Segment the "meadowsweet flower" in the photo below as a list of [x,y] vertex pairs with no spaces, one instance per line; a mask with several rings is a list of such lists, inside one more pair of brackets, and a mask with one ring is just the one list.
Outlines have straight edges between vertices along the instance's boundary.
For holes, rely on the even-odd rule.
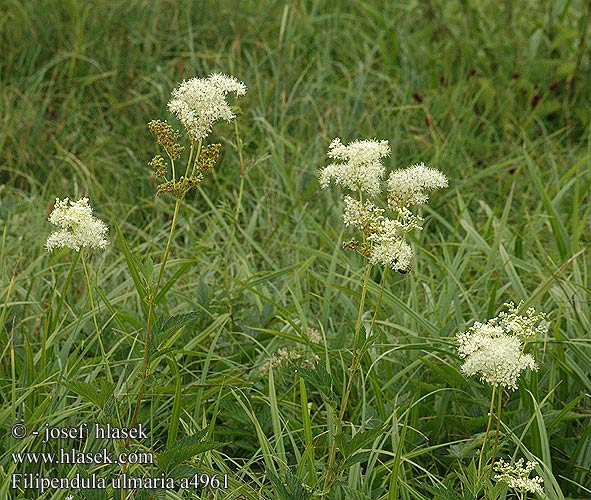
[[389,204],[392,209],[397,211],[406,207],[423,204],[428,201],[428,192],[438,188],[447,187],[448,181],[445,175],[438,170],[426,167],[423,163],[413,165],[409,168],[397,170],[391,173],[388,179],[388,198]]
[[468,376],[479,374],[481,381],[490,383],[494,386],[502,386],[513,390],[517,390],[517,380],[522,371],[527,369],[538,370],[532,355],[522,353],[522,343],[518,337],[504,334],[501,329],[477,322],[466,332],[458,336],[459,347],[458,351],[461,357],[465,359],[461,369]]
[[322,341],[322,337],[320,333],[317,329],[315,329],[308,327],[305,332],[308,339],[311,343],[321,343]]
[[465,360],[461,369],[467,376],[480,375],[481,381],[513,390],[517,390],[517,381],[521,373],[527,369],[537,371],[538,367],[532,355],[523,352],[524,345],[522,340],[546,329],[545,325],[536,327],[535,323],[545,316],[542,314],[536,315],[534,309],[528,309],[527,316],[517,315],[520,305],[516,307],[510,302],[509,307],[509,314],[502,312],[496,317],[484,323],[477,322],[465,332],[461,332],[457,336],[459,356]]
[[296,363],[300,366],[310,369],[317,365],[320,359],[317,355],[313,353],[307,357],[302,352],[295,350],[289,350],[286,348],[280,348],[277,352],[273,354],[263,362],[260,368],[260,373],[263,375],[268,373],[272,369],[283,368],[293,363]]
[[521,338],[526,339],[538,335],[544,335],[548,330],[548,325],[544,322],[546,315],[543,313],[536,314],[535,309],[530,307],[525,311],[525,315],[518,314],[523,305],[523,301],[516,306],[513,302],[503,304],[508,308],[509,312],[500,312],[498,316],[491,321],[499,325],[507,331]]
[[74,203],[67,198],[63,200],[57,199],[48,221],[61,228],[57,231],[51,233],[46,242],[45,247],[48,251],[52,251],[56,248],[69,248],[78,251],[84,247],[104,249],[109,242],[105,239],[109,229],[106,224],[92,215],[92,209],[89,205],[89,198],[82,198]]
[[368,140],[354,141],[346,145],[342,145],[340,138],[334,138],[329,147],[328,156],[333,159],[342,161],[339,163],[332,163],[320,171],[320,184],[323,189],[327,187],[332,179],[338,184],[353,191],[360,190],[372,197],[376,197],[381,191],[381,182],[386,169],[380,160],[390,155],[390,148],[387,141]]
[[509,487],[522,493],[530,492],[544,495],[543,485],[543,479],[540,477],[529,478],[529,474],[535,469],[536,464],[528,461],[524,467],[523,462],[525,461],[521,457],[514,465],[504,462],[502,458],[494,464],[494,470],[500,473],[494,476],[496,480],[506,483]]
[[390,268],[403,274],[410,272],[412,267],[413,252],[411,247],[404,240],[398,240],[394,241],[387,241],[379,242],[372,247],[369,259],[372,264],[379,264]]
[[215,73],[206,78],[195,78],[185,81],[176,89],[172,93],[172,97],[168,104],[168,108],[179,120],[187,130],[188,134],[192,141],[197,141],[204,138],[211,132],[213,123],[221,119],[231,121],[236,117],[226,101],[226,95],[231,92],[238,97],[245,95],[247,86],[234,77]]
[[389,219],[383,215],[384,210],[378,207],[369,201],[361,202],[349,196],[345,196],[345,209],[343,215],[343,221],[346,226],[354,226],[364,234],[364,242],[353,241],[346,244],[368,258],[373,265],[378,264],[385,266],[402,273],[406,273],[411,270],[413,254],[412,248],[404,241],[405,233],[418,226],[416,219],[412,219],[410,223],[405,223],[399,220]]
[[[354,250],[375,265],[379,264],[404,274],[410,272],[412,267],[413,251],[406,241],[406,234],[415,229],[422,229],[422,218],[412,213],[407,206],[419,203],[424,203],[428,200],[427,192],[438,187],[447,186],[447,178],[440,172],[420,164],[407,169],[394,172],[390,175],[388,183],[389,194],[388,205],[395,213],[395,219],[384,215],[385,210],[369,200],[356,199],[346,194],[343,218],[344,226],[353,226],[363,234],[361,241],[354,238],[343,244],[345,248]],[[387,141],[368,140],[354,141],[344,146],[339,138],[335,138],[329,146],[328,157],[341,161],[330,164],[320,171],[319,181],[322,189],[327,188],[331,181],[348,189],[366,194],[371,198],[375,198],[381,193],[385,168],[381,160],[390,154],[390,149]]]
[[367,235],[371,234],[377,231],[379,226],[384,218],[383,215],[384,210],[378,207],[370,201],[361,202],[348,195],[344,197],[345,207],[343,214],[343,221],[346,226],[353,226],[362,232]]

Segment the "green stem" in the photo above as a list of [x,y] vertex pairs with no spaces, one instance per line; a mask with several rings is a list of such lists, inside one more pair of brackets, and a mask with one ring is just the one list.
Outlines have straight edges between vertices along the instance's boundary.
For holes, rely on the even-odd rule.
[[244,165],[242,149],[242,141],[240,140],[238,128],[237,120],[234,120],[234,126],[236,141],[236,145],[238,153],[239,159],[239,163],[240,175],[242,179],[245,175],[245,172]]
[[[493,449],[492,463],[494,463],[498,446],[499,441],[500,427],[501,418],[502,404],[502,393],[504,392],[500,388],[498,392],[497,412],[496,419],[497,417],[496,428],[495,440],[494,444]],[[492,476],[492,469],[491,467],[490,475]]]
[[386,276],[388,271],[388,267],[384,267],[384,271],[383,272],[380,286],[380,290],[378,298],[374,312],[367,335],[366,341],[362,347],[362,351],[365,352],[369,346],[369,344],[371,341],[371,334],[376,321],[378,312],[381,305],[381,302],[383,297],[383,293],[385,288]]
[[106,370],[107,380],[112,384],[114,383],[112,374],[102,340],[101,333],[98,323],[90,279],[83,248],[80,252],[85,276],[92,313],[93,321],[95,327],[97,338],[99,344],[104,365]]
[[[358,346],[367,292],[367,286],[372,265],[365,261],[364,268],[364,276],[361,297],[355,329],[355,333],[353,343],[353,352],[347,385],[341,401],[339,416],[337,422],[336,434],[340,432],[342,420],[345,413],[354,378],[358,369],[362,354],[358,352]],[[329,486],[333,484],[336,479],[336,473],[335,477],[331,478],[331,470],[333,466],[336,453],[336,440],[331,447],[328,466],[324,484],[324,488],[323,496],[326,495]]]
[[[96,312],[91,283],[85,256],[83,249],[78,252],[80,253],[87,286],[94,324],[103,362],[105,367],[107,379],[110,383],[114,385],[114,381],[113,377],[104,346],[101,335],[101,330],[99,327]],[[116,403],[115,408],[117,415],[118,422],[121,422],[118,406]],[[122,488],[121,495],[122,500],[125,500],[125,489]],[[126,466],[122,464],[122,472],[125,474]],[[115,447],[118,452],[119,447],[117,440],[115,443]]]
[[483,443],[479,456],[478,471],[477,477],[480,478],[482,469],[482,461],[486,444],[488,439],[489,434],[492,421],[493,412],[496,392],[496,386],[493,386],[493,390],[491,398],[491,404],[489,409],[487,426]]
[[357,318],[353,343],[353,354],[348,383],[341,403],[341,407],[339,415],[339,420],[343,419],[352,387],[352,383],[357,371],[362,355],[358,351],[359,340],[367,291],[367,286],[372,265],[366,262],[365,265],[364,282],[363,280],[361,299]]
[[[238,145],[242,143],[239,142],[238,131],[236,123],[234,121],[235,125],[236,139],[237,143],[239,159],[240,176],[239,191],[234,216],[233,225],[232,223],[230,238],[227,246],[226,255],[228,259],[232,259],[232,252],[236,235],[240,214],[242,210],[242,201],[244,189],[245,177],[245,173],[243,165],[242,150]],[[227,281],[227,274],[224,272],[224,289],[225,287],[229,313],[233,322],[232,305],[232,299]],[[231,266],[228,264],[227,268],[229,273]]]
[[[202,139],[199,139],[198,144],[197,152],[192,171],[191,176],[193,177],[195,174],[197,163],[197,161],[200,155],[202,147]],[[191,163],[192,157],[194,150],[194,144],[192,141],[191,146],[191,148],[190,155],[185,174],[185,177],[187,177],[188,173]]]
[[[155,302],[168,258],[172,244],[177,219],[181,202],[181,198],[177,198],[174,211],[170,232],[155,286],[148,295],[148,315],[146,325],[146,332],[144,344],[143,363],[142,377],[130,426],[133,427],[136,423],[140,405],[145,387],[145,381],[150,372],[150,362],[149,355],[151,335],[151,330],[154,319]],[[126,441],[127,446],[130,441]]]
[[[53,298],[55,294],[57,281],[53,287],[46,313],[46,319],[43,333],[41,349],[41,366],[42,374],[45,374],[46,360],[46,345],[50,330],[55,332],[56,326],[52,321],[52,308]],[[53,318],[58,318],[61,316],[61,312],[65,298],[77,264],[80,257],[80,252],[77,252],[75,259],[72,262],[61,293],[58,300],[55,314]]]
[[[156,300],[167,262],[170,253],[180,207],[183,196],[178,196],[176,199],[171,227],[155,286],[150,288],[147,298],[148,302],[148,313],[146,323],[146,332],[144,344],[142,377],[134,409],[131,420],[130,427],[133,427],[136,423],[145,387],[145,381],[150,373],[150,359],[149,355],[151,336],[151,331],[154,320]],[[186,178],[193,160],[193,155],[196,144],[192,141],[188,160],[185,173]],[[202,143],[201,138],[198,143],[197,153],[195,159],[195,163],[198,159],[201,151]],[[126,440],[126,448],[129,444],[129,440]]]

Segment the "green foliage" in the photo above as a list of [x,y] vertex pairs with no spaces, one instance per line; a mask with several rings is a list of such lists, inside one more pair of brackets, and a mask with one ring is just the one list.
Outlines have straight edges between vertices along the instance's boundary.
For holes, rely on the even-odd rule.
[[215,449],[219,447],[220,443],[208,441],[203,439],[208,430],[204,429],[192,435],[177,441],[175,444],[161,452],[156,457],[156,465],[165,472],[169,473],[181,464],[206,451]]

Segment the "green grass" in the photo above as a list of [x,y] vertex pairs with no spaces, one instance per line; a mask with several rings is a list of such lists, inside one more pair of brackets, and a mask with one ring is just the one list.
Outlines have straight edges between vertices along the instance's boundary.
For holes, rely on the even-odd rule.
[[[517,393],[505,393],[499,455],[537,460],[549,499],[591,498],[591,256],[591,71],[588,2],[480,2],[476,1],[358,2],[144,1],[67,2],[2,0],[0,75],[0,435],[0,498],[66,498],[70,491],[23,492],[11,489],[10,474],[31,471],[58,478],[84,471],[112,477],[119,467],[14,465],[11,453],[73,447],[71,438],[41,444],[40,436],[14,440],[9,428],[21,419],[31,431],[49,426],[74,427],[83,422],[129,423],[141,377],[146,306],[140,296],[148,256],[158,270],[172,221],[174,198],[157,196],[147,163],[157,151],[145,124],[151,119],[171,119],[165,107],[171,91],[181,80],[223,71],[245,81],[249,93],[238,101],[238,141],[232,125],[216,124],[210,142],[222,142],[222,157],[215,170],[183,203],[156,313],[161,317],[197,313],[193,322],[163,332],[154,345],[152,371],[138,418],[150,432],[148,441],[131,441],[132,451],[161,453],[158,466],[129,465],[128,474],[155,477],[175,467],[175,456],[188,467],[229,476],[228,491],[200,490],[198,498],[305,499],[321,491],[331,448],[337,442],[338,479],[326,499],[515,499],[501,487],[476,488],[475,467],[486,427],[491,388],[461,375],[454,334],[497,314],[505,301],[522,301],[548,314],[549,333],[532,346],[541,370],[523,376]],[[330,142],[337,135],[345,141],[370,138],[390,140],[389,170],[421,161],[446,173],[451,186],[434,194],[424,210],[425,228],[411,237],[417,260],[411,275],[388,274],[376,326],[377,340],[363,358],[341,429],[335,404],[345,391],[363,275],[362,258],[341,248],[350,235],[341,222],[342,201],[339,189],[321,191],[316,179]],[[89,196],[96,215],[110,225],[110,247],[88,258],[98,325],[115,384],[109,384],[95,329],[85,277],[74,251],[45,252],[43,245],[52,227],[46,220],[55,198]],[[262,364],[282,347],[320,357],[320,368],[309,372],[295,364],[261,374]],[[368,316],[379,298],[381,270],[374,268],[369,285]],[[305,333],[309,327],[320,331],[324,342],[311,345]],[[82,490],[74,498],[107,498]],[[168,491],[165,498],[191,498],[188,494]],[[88,441],[86,451],[99,451],[104,445]],[[246,173],[241,184],[240,157]]]

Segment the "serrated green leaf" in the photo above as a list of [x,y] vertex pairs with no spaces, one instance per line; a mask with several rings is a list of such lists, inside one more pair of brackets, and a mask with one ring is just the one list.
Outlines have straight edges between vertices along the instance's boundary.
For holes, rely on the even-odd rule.
[[177,441],[174,446],[167,449],[156,456],[156,465],[167,473],[171,471],[183,462],[190,459],[199,454],[219,447],[223,443],[211,441],[202,441],[207,432],[207,429],[203,429],[192,435]]
[[150,256],[146,256],[141,263],[140,267],[140,271],[144,279],[146,290],[150,291],[154,283],[154,264],[153,260]]
[[172,449],[159,453],[156,457],[156,462],[157,466],[167,473],[182,463],[202,453],[218,448],[222,444],[218,442],[203,442],[185,446],[172,448]]
[[92,384],[80,381],[67,381],[61,382],[65,387],[79,395],[88,401],[93,403],[102,410],[104,410],[106,403],[113,394],[115,387],[115,385],[104,380],[100,384],[100,390],[97,391],[96,384]]
[[349,439],[347,435],[343,432],[338,432],[334,437],[335,442],[337,447],[343,454],[345,458],[350,454],[347,452],[349,445]]
[[373,440],[383,433],[383,429],[380,427],[376,428],[360,432],[359,432],[349,441],[347,449],[347,456],[351,455],[356,452],[363,448],[367,443]]
[[275,493],[274,498],[277,500],[309,500],[312,495],[306,488],[300,479],[289,471],[286,471],[285,484],[280,478],[270,471],[266,471],[275,488]]
[[165,318],[163,317],[159,318],[154,324],[152,331],[152,335],[154,340],[162,336],[171,330],[177,330],[186,325],[192,322],[200,315],[200,311],[193,311],[186,314],[181,314]]
[[371,500],[371,498],[363,492],[353,488],[349,486],[342,486],[342,488],[346,495],[347,500]]
[[369,460],[371,455],[371,451],[364,451],[352,455],[345,460],[342,466],[343,469],[346,469],[358,463],[364,462]]
[[185,478],[192,478],[194,475],[199,473],[201,471],[197,468],[189,465],[180,465],[175,468],[169,473],[169,477],[171,477],[176,480],[179,480]]
[[297,370],[299,375],[309,384],[318,390],[330,401],[336,401],[336,397],[332,389],[333,384],[331,375],[329,373],[320,363],[314,369],[310,369],[301,367]]

